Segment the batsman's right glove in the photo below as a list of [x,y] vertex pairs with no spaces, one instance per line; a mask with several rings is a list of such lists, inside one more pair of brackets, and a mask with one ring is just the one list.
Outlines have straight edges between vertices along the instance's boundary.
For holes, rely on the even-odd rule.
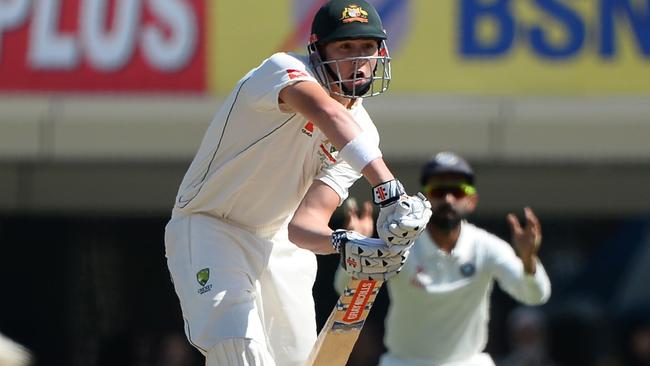
[[386,280],[396,275],[401,269],[408,256],[409,251],[409,247],[401,246],[389,247],[382,239],[370,238],[366,237],[356,232],[340,229],[333,232],[332,237],[332,245],[340,255],[340,263],[342,268],[352,277],[359,279]]

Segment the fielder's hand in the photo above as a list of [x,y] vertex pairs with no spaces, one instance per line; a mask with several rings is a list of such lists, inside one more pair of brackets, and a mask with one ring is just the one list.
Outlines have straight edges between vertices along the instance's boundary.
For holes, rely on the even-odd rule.
[[333,232],[332,237],[332,244],[336,250],[340,253],[341,266],[350,276],[359,279],[386,280],[396,275],[401,269],[408,255],[408,247],[389,247],[382,239],[369,238],[352,231],[340,229]]
[[535,264],[538,252],[541,245],[542,238],[541,227],[539,220],[530,207],[524,207],[525,220],[525,225],[521,227],[519,220],[515,214],[511,213],[507,215],[507,219],[510,225],[512,236],[512,244],[521,260],[527,273],[534,273],[536,268]]
[[343,228],[354,231],[362,235],[369,237],[373,235],[374,230],[373,207],[372,203],[368,201],[363,202],[363,203],[360,207],[354,198],[350,197],[344,203],[344,217]]
[[380,206],[380,210],[377,222],[377,230],[379,237],[391,245],[411,246],[415,240],[424,230],[432,214],[430,202],[420,193],[414,196],[407,196],[401,184],[396,180],[392,180],[381,184],[373,188],[373,192],[374,202]]

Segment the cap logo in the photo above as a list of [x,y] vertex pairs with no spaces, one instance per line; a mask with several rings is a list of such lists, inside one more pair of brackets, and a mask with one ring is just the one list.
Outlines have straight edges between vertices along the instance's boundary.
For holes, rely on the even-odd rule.
[[359,6],[355,4],[350,4],[349,6],[344,8],[341,19],[343,23],[359,22],[366,23],[368,22],[368,12],[364,10]]
[[444,165],[450,166],[458,163],[458,159],[454,154],[446,152],[442,152],[438,154],[437,155],[435,159],[439,164]]

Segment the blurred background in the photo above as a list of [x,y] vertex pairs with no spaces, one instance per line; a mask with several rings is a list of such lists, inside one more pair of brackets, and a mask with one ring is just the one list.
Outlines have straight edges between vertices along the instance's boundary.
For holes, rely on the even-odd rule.
[[[2,0],[0,10],[0,332],[31,349],[38,365],[202,365],[202,359],[184,340],[180,309],[164,262],[163,233],[177,189],[210,120],[239,78],[274,52],[284,50],[304,52],[311,19],[323,0],[228,1],[208,0]],[[471,221],[508,240],[509,234],[504,215],[530,205],[541,218],[544,238],[541,256],[553,283],[553,298],[533,316],[546,330],[551,358],[559,365],[650,365],[650,143],[650,0],[374,0],[389,35],[388,45],[393,59],[393,79],[389,93],[364,101],[380,132],[384,156],[410,192],[418,190],[419,166],[437,151],[452,150],[466,157],[476,170],[480,204]],[[521,308],[497,288],[492,298],[489,351],[498,361],[512,351]],[[383,319],[389,300],[383,290],[348,364],[373,366],[382,351]],[[337,298],[331,284],[337,257],[319,257],[319,275],[314,290],[320,327]],[[368,185],[360,181],[351,194],[361,200],[370,199]],[[331,224],[340,225],[340,211]]]

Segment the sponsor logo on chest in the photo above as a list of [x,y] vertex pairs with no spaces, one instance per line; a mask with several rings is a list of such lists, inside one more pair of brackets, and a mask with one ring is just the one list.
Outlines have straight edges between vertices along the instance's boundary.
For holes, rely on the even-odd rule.
[[314,126],[312,122],[310,121],[309,121],[302,127],[301,132],[304,134],[310,137],[313,137],[314,130]]

